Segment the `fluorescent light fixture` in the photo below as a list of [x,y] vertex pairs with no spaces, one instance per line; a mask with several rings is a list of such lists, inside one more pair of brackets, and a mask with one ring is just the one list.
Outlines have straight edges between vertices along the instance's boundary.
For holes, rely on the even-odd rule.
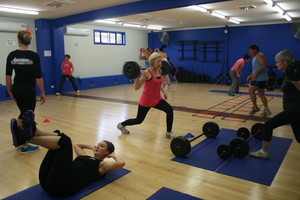
[[292,21],[292,18],[287,14],[283,15],[283,17],[288,21]]
[[225,19],[225,16],[214,11],[211,11],[210,14],[216,17],[223,19]]
[[158,30],[162,30],[162,27],[154,26],[153,26],[150,25],[145,28],[149,29]]
[[0,6],[0,11],[7,12],[15,13],[26,14],[37,15],[40,13],[37,11],[25,9],[17,8],[6,7]]
[[121,25],[125,26],[132,27],[143,27],[141,25],[135,24],[124,23]]
[[207,12],[207,9],[204,8],[200,6],[196,5],[191,5],[193,6],[188,6],[188,7],[193,9],[196,10],[203,12]]
[[240,24],[240,21],[237,20],[232,18],[229,18],[228,21],[236,24]]
[[95,22],[101,23],[112,24],[116,24],[116,22],[115,21],[105,20],[95,20]]
[[274,6],[274,7],[276,11],[282,15],[284,14],[284,10],[280,7],[277,5]]
[[267,4],[272,6],[273,5],[273,1],[271,0],[264,0]]
[[160,20],[169,22],[176,23],[176,20],[164,18],[157,18]]

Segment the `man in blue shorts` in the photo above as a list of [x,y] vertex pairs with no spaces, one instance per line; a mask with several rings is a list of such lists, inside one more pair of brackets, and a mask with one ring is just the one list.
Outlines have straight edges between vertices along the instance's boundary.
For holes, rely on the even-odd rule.
[[247,81],[250,82],[249,93],[253,106],[249,114],[253,115],[257,112],[261,110],[260,109],[257,105],[256,97],[255,92],[257,91],[262,102],[264,107],[264,110],[260,117],[266,117],[266,116],[271,114],[271,112],[269,109],[267,100],[265,96],[265,89],[268,78],[268,76],[266,72],[266,65],[265,56],[259,50],[259,49],[258,45],[254,44],[253,44],[248,47],[249,53],[253,56],[252,61],[252,73],[247,77]]

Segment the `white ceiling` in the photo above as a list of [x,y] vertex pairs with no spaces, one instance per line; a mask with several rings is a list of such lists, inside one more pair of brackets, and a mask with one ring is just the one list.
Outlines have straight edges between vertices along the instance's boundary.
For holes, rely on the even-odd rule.
[[[231,26],[239,26],[265,24],[288,23],[283,17],[262,0],[233,0],[216,3],[206,4],[200,5],[203,7],[210,10],[214,10],[228,17],[232,17],[242,22],[238,25],[234,24],[224,19],[220,19],[211,15],[185,7],[138,14],[114,18],[115,21],[145,25],[152,25],[164,27],[164,30],[174,30],[198,28],[221,27],[226,25]],[[54,2],[50,0],[0,0],[0,6],[11,6],[23,8],[30,8],[39,11],[40,14],[36,16],[20,14],[12,14],[0,12],[0,17],[6,17],[27,18],[36,19],[40,18],[53,19],[103,8],[124,4],[137,1],[138,0],[79,0],[74,4],[64,4],[60,7],[56,8],[53,6],[46,6],[45,4]],[[300,0],[273,0],[293,18],[293,21],[300,21]],[[256,8],[248,10],[237,8],[241,6],[248,6],[252,5]]]

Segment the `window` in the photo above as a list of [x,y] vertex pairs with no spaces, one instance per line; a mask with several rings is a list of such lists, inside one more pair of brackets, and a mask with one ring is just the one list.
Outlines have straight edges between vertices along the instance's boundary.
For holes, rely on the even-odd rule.
[[125,32],[116,32],[108,31],[98,30],[94,30],[94,44],[100,44],[117,45],[126,45],[126,41]]

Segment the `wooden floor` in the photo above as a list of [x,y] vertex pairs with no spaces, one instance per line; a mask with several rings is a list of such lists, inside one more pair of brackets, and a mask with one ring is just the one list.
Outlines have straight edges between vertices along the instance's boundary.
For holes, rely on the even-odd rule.
[[[126,162],[125,168],[131,170],[132,172],[83,198],[84,200],[105,199],[116,200],[120,199],[135,200],[146,199],[162,187],[165,187],[200,198],[208,200],[222,199],[227,200],[239,199],[288,200],[300,200],[300,146],[295,140],[290,126],[283,126],[274,131],[275,136],[294,139],[271,186],[267,186],[229,176],[171,161],[174,156],[170,150],[170,140],[165,138],[166,127],[165,120],[165,113],[151,108],[144,122],[140,125],[128,127],[130,135],[123,135],[115,128],[119,122],[136,116],[137,103],[142,90],[135,91],[132,84],[81,91],[80,99],[70,95],[60,96],[48,95],[46,104],[36,107],[36,120],[40,129],[51,131],[58,129],[68,134],[74,142],[95,144],[102,139],[111,140],[115,145],[116,151]],[[232,98],[225,93],[208,92],[212,90],[228,90],[228,86],[201,84],[180,83],[173,85],[169,93],[168,101],[174,108],[174,119],[173,132],[177,135],[184,135],[189,132],[195,135],[201,134],[202,126],[207,121],[217,122],[221,128],[236,129],[243,126],[250,128],[253,124],[260,120],[260,117],[250,118],[244,122],[223,120],[218,116],[211,119],[200,117],[194,117],[192,110],[204,110]],[[38,169],[46,150],[42,148],[38,151],[27,155],[20,155],[20,150],[13,147],[9,125],[10,119],[18,116],[19,112],[14,102],[10,101],[0,101],[0,108],[1,112],[0,119],[1,134],[0,157],[0,199],[32,186],[38,183]],[[282,110],[282,98],[274,97],[269,104],[273,116]],[[206,138],[202,137],[192,142],[192,146]],[[267,94],[281,94],[278,89]],[[241,91],[246,92],[247,88],[242,86]],[[46,119],[50,120],[49,124],[42,122]]]

